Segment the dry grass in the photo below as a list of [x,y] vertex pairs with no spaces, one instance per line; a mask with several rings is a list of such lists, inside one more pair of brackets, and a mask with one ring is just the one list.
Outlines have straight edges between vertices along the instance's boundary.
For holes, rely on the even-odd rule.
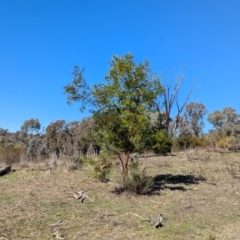
[[[137,196],[126,194],[117,195],[112,192],[116,184],[113,180],[106,183],[102,183],[88,177],[86,170],[71,171],[67,172],[63,169],[50,171],[37,167],[38,171],[29,171],[23,169],[4,176],[0,178],[0,239],[54,239],[53,234],[57,228],[65,239],[126,239],[167,239],[174,240],[202,239],[238,240],[240,235],[240,179],[235,177],[230,173],[234,171],[233,166],[240,166],[240,155],[234,154],[206,153],[197,151],[189,153],[178,153],[174,156],[141,158],[140,160],[148,169],[149,174],[155,177],[155,190],[152,195],[142,196]],[[74,192],[84,190],[91,200],[87,199],[82,203],[72,197]],[[163,227],[159,229],[153,228],[160,212],[164,215]],[[54,229],[49,225],[61,219],[63,224]],[[190,161],[187,155],[191,154]],[[229,166],[231,166],[231,172],[229,172]]]

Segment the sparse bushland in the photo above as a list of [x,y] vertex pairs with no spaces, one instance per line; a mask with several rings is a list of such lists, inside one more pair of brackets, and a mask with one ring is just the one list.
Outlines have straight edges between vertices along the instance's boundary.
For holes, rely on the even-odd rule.
[[[96,85],[90,88],[83,77],[84,69],[75,66],[73,82],[64,88],[68,96],[68,104],[79,100],[81,110],[88,106],[92,115],[85,119],[68,123],[64,120],[59,120],[48,125],[45,132],[39,133],[41,123],[36,119],[31,119],[24,122],[20,131],[11,134],[5,129],[0,128],[0,165],[14,165],[16,171],[0,178],[0,207],[1,211],[0,224],[0,239],[51,239],[53,232],[51,227],[45,227],[60,218],[63,222],[59,229],[67,239],[113,239],[202,239],[238,239],[240,234],[239,229],[239,194],[240,164],[239,157],[240,115],[231,107],[209,114],[208,119],[213,125],[214,129],[203,135],[203,117],[207,112],[207,108],[201,103],[187,103],[192,91],[187,95],[184,103],[179,105],[177,97],[183,81],[182,77],[178,79],[171,94],[170,86],[161,84],[160,78],[151,72],[148,61],[138,64],[134,63],[132,54],[127,54],[123,57],[113,56],[105,84]],[[79,206],[79,202],[72,198],[72,191],[86,191],[94,199]],[[160,212],[167,218],[159,232],[155,229],[154,224]],[[136,163],[131,161],[135,152],[141,155]],[[176,116],[171,116],[172,108],[176,102]],[[117,157],[120,161],[121,171],[114,163]],[[93,156],[87,151],[91,145]],[[19,170],[17,165],[23,159]]]
[[[99,239],[103,237],[109,239],[168,239],[177,240],[194,239],[198,240],[207,239],[238,239],[239,233],[239,178],[233,178],[226,168],[227,164],[236,166],[240,166],[239,153],[222,154],[218,152],[207,152],[202,149],[194,151],[194,159],[189,161],[183,151],[175,152],[173,156],[150,156],[143,154],[139,157],[140,166],[138,174],[133,174],[131,188],[134,192],[125,191],[120,195],[113,191],[117,184],[115,176],[120,176],[121,171],[113,165],[107,182],[102,183],[89,176],[89,169],[85,166],[75,171],[66,171],[66,162],[72,162],[70,158],[63,157],[60,167],[46,172],[41,163],[29,162],[29,168],[13,172],[0,178],[0,187],[1,191],[0,202],[1,213],[0,222],[0,228],[4,230],[0,234],[0,238],[11,239],[50,239],[55,230],[49,225],[62,219],[62,224],[57,227],[60,233],[64,235],[64,239]],[[139,196],[135,190],[144,189],[133,184],[142,183],[139,179],[154,179],[154,187],[150,194]],[[83,204],[72,197],[75,191],[85,191],[91,200],[86,199]],[[154,227],[160,212],[164,217],[162,229],[158,229]],[[144,178],[138,178],[144,168],[148,168]],[[131,170],[136,166],[130,162],[128,175],[131,176]],[[210,157],[208,161],[204,161],[207,153]]]

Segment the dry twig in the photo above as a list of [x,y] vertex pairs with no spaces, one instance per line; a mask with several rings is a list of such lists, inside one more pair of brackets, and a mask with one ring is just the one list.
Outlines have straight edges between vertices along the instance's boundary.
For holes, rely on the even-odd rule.
[[132,215],[140,218],[144,220],[145,221],[152,222],[148,219],[146,219],[141,216],[137,214],[134,214]]
[[55,227],[61,225],[62,225],[62,220],[59,220],[58,222],[51,224],[48,226]]

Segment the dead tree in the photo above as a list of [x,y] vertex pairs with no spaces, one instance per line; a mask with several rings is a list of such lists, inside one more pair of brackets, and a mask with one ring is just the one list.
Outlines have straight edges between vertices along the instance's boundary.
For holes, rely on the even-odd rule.
[[[163,95],[164,101],[163,100],[164,112],[165,124],[166,130],[167,130],[170,137],[173,137],[175,133],[179,126],[179,123],[181,114],[185,107],[189,99],[189,98],[193,91],[193,86],[191,89],[182,105],[179,104],[178,99],[178,95],[181,88],[184,80],[184,76],[183,75],[179,75],[175,84],[174,87],[173,91],[171,93],[171,86],[166,84],[164,87],[164,91]],[[176,104],[177,108],[177,113],[174,119],[171,118],[171,113],[174,103]],[[160,110],[160,108],[158,105],[158,110],[159,114],[162,114]]]

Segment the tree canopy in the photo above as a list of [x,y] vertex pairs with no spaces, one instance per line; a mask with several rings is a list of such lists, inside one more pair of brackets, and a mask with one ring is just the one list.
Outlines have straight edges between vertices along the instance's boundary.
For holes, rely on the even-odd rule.
[[240,132],[240,114],[237,114],[235,109],[234,109],[231,107],[226,107],[221,111],[217,110],[212,113],[209,114],[208,119],[208,120],[214,127],[222,136],[238,136]]
[[26,133],[27,133],[32,132],[30,133],[36,132],[36,133],[40,130],[41,126],[41,125],[38,119],[35,119],[31,118],[31,119],[24,121],[23,125],[21,127],[21,131],[25,132]]
[[[105,78],[106,83],[95,85],[90,91],[82,75],[78,78],[77,85],[74,81],[65,87],[65,92],[67,93],[69,102],[80,101],[82,105],[87,98],[92,105],[91,111],[96,129],[96,137],[99,143],[106,145],[118,154],[122,164],[123,169],[127,172],[129,157],[132,152],[138,151],[140,152],[155,145],[154,127],[150,120],[150,114],[156,110],[156,99],[162,94],[164,90],[158,77],[152,73],[149,67],[149,63],[145,61],[139,64],[134,63],[132,54],[126,54],[124,57],[114,56],[110,64],[110,69]],[[85,109],[83,104],[80,109]],[[123,152],[124,157],[121,156]]]

